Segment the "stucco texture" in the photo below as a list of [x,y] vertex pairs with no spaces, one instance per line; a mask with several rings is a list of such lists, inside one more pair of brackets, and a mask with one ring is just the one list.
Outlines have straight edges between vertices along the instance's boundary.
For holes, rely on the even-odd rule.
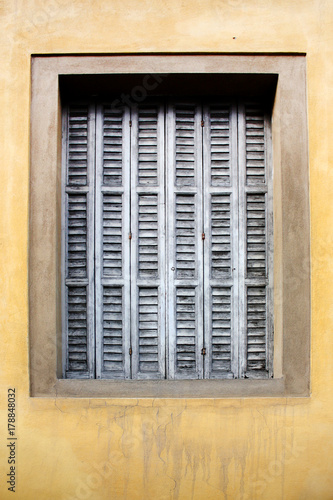
[[[197,0],[1,0],[0,5],[0,44],[1,50],[0,93],[1,125],[0,137],[1,161],[0,206],[0,310],[1,326],[0,399],[1,403],[0,498],[55,500],[86,499],[139,500],[214,499],[333,500],[333,418],[333,343],[331,338],[333,327],[333,223],[333,148],[330,133],[333,124],[332,87],[333,2],[326,0],[208,0],[204,2]],[[122,53],[167,52],[280,53],[301,52],[307,55],[311,220],[312,324],[311,398],[163,399],[129,399],[29,398],[28,311],[28,248],[30,67],[31,54],[94,53]],[[15,386],[17,404],[16,493],[8,492],[7,389]]]

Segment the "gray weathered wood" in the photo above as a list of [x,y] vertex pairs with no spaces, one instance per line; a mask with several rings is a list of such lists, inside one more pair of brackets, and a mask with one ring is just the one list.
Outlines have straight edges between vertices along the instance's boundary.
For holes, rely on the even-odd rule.
[[131,109],[131,219],[132,229],[131,252],[131,333],[133,354],[132,355],[132,377],[138,379],[165,378],[165,281],[164,277],[165,267],[165,207],[164,194],[165,190],[164,171],[164,112],[163,105],[159,102],[146,102]]
[[64,201],[62,208],[62,270],[63,336],[63,343],[66,349],[65,364],[63,373],[64,377],[73,378],[93,378],[95,374],[95,367],[94,302],[94,203],[95,109],[93,105],[83,103],[65,107],[63,122],[63,158],[62,197]]
[[273,361],[274,351],[274,239],[273,196],[273,166],[272,143],[271,120],[270,114],[266,111],[264,116],[265,120],[265,157],[267,177],[267,262],[267,271],[268,275],[267,296],[268,305],[267,316],[267,334],[266,338],[267,348],[267,358],[266,360],[269,377],[274,377],[274,371]]
[[271,149],[270,117],[258,103],[233,103],[219,99],[207,101],[172,99],[165,108],[163,98],[116,110],[108,104],[72,104],[63,109],[62,225],[63,377],[88,378],[153,379],[238,378],[265,378],[273,375],[273,177]]
[[203,243],[202,239],[203,225],[202,200],[202,133],[201,126],[202,114],[201,105],[195,102],[176,101],[169,103],[167,114],[167,153],[166,157],[167,209],[167,240],[168,244],[167,259],[168,308],[169,374],[169,378],[203,378],[203,362],[201,352],[203,345]]
[[204,295],[205,341],[206,352],[205,361],[205,378],[230,378],[237,376],[238,368],[238,291],[238,186],[237,151],[237,112],[235,104],[220,101],[207,103],[204,107],[203,150],[204,228],[205,237],[204,244]]
[[113,108],[108,102],[97,105],[96,140],[96,207],[95,216],[96,220],[95,249],[96,297],[96,362],[97,378],[130,378],[131,373],[129,347],[130,349],[130,242],[129,238],[130,228],[130,154],[129,109]]
[[265,113],[260,103],[246,103],[239,106],[238,124],[239,128],[240,229],[240,275],[245,277],[240,280],[241,338],[240,343],[240,377],[257,378],[264,378],[272,375],[272,367],[271,360],[273,319],[272,289],[273,271],[272,265],[273,245],[272,205],[272,175],[270,165],[271,161],[266,161],[270,156],[269,122],[265,117]]

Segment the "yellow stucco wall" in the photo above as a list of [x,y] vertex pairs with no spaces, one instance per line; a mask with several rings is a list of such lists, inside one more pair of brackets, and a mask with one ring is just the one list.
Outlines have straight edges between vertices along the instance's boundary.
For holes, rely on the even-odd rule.
[[[0,100],[1,118],[0,144],[1,172],[0,195],[0,316],[1,320],[0,393],[1,408],[0,430],[0,498],[34,499],[157,499],[244,499],[333,500],[333,341],[333,254],[333,148],[330,133],[333,127],[332,82],[333,1],[327,0],[0,0],[1,30]],[[45,399],[29,398],[28,361],[28,195],[30,59],[32,53],[146,52],[306,52],[308,65],[308,104],[310,171],[312,269],[312,397],[299,399],[156,400]],[[6,427],[7,423],[6,401],[8,387],[15,387],[17,392],[17,482],[15,495],[8,491],[5,476],[9,471]]]

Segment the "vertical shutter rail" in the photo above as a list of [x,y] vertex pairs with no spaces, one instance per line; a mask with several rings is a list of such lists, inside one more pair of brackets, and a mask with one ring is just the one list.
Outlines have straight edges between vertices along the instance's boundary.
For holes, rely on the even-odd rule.
[[241,183],[240,188],[243,192],[242,214],[243,218],[242,231],[242,238],[244,250],[243,268],[244,272],[244,282],[242,286],[242,297],[244,314],[243,327],[242,368],[241,377],[260,378],[272,376],[272,339],[273,317],[272,291],[273,277],[273,256],[272,195],[272,174],[270,152],[270,124],[263,107],[259,102],[245,103],[242,109],[240,120],[240,138],[242,155],[240,159],[241,169]]
[[238,254],[237,225],[238,220],[237,207],[238,200],[237,149],[237,123],[235,106],[228,102],[217,102],[211,101],[204,105],[204,118],[205,126],[203,140],[203,158],[204,220],[204,229],[206,236],[204,251],[205,345],[207,349],[207,355],[205,359],[205,378],[232,378],[237,376],[238,370],[237,366],[238,348],[237,307],[234,302],[237,298],[237,280],[238,272],[235,260]]
[[203,227],[202,218],[202,129],[201,125],[202,117],[201,107],[196,102],[177,101],[169,102],[168,115],[167,141],[168,145],[167,158],[167,212],[168,216],[167,231],[167,240],[169,245],[167,255],[168,309],[169,355],[169,378],[203,378],[203,357],[201,353],[203,345],[203,250],[202,231]]
[[132,284],[131,297],[131,323],[133,358],[132,370],[133,378],[140,379],[160,379],[165,377],[165,285],[164,281],[165,259],[165,236],[164,225],[165,213],[164,190],[165,186],[164,175],[164,110],[161,103],[148,101],[132,109],[131,148],[131,191],[132,195],[131,206],[132,231],[131,262],[131,280]]
[[96,173],[95,250],[96,298],[96,364],[97,378],[124,379],[130,378],[130,359],[129,354],[130,336],[130,253],[128,236],[130,228],[130,191],[129,158],[130,147],[129,140],[129,108],[115,108],[107,102],[98,104],[97,109]]
[[63,151],[62,196],[65,202],[63,206],[62,217],[62,278],[63,326],[64,363],[63,376],[69,378],[91,378],[95,376],[94,294],[94,250],[93,246],[94,230],[94,173],[95,111],[94,106],[83,103],[67,105],[63,118]]

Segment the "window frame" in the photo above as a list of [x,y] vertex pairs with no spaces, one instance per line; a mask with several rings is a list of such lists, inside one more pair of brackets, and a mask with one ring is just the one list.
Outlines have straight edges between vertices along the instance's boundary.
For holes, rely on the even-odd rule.
[[[294,396],[310,396],[310,242],[306,91],[306,60],[303,54],[291,55],[215,55],[184,55],[32,56],[30,193],[29,256],[29,329],[30,351],[30,396],[60,396],[126,398],[131,397],[171,397],[202,398]],[[210,73],[253,75],[275,74],[278,78],[272,120],[272,132],[274,175],[274,333],[274,379],[148,380],[141,380],[61,379],[61,289],[60,285],[61,239],[61,112],[59,89],[59,75],[84,74],[137,74],[190,73]]]

